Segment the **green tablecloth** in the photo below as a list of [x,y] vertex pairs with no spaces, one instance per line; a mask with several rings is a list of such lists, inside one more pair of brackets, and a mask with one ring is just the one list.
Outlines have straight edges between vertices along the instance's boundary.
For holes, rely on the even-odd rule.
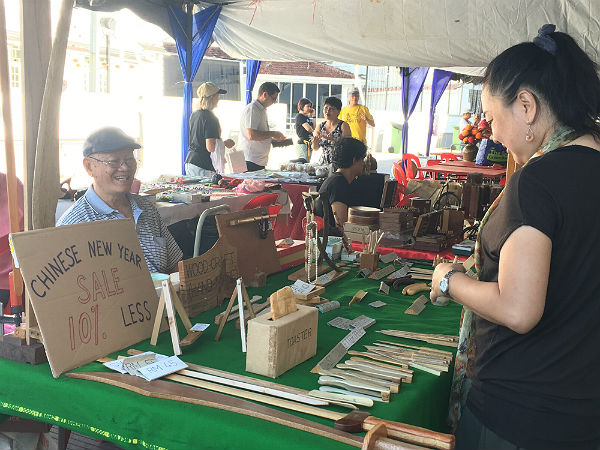
[[[57,379],[52,378],[48,364],[31,366],[0,359],[0,377],[3,381],[0,397],[0,413],[25,417],[58,425],[95,438],[111,441],[125,448],[157,448],[180,449],[204,448],[287,449],[334,449],[351,447],[329,439],[246,416],[220,410],[166,400],[148,398],[119,388],[89,381],[70,379],[63,375]],[[318,389],[317,375],[308,372],[347,332],[327,325],[328,321],[339,316],[351,319],[363,314],[378,320],[351,349],[364,350],[363,345],[372,343],[379,339],[400,340],[374,332],[381,329],[397,329],[431,333],[458,334],[460,306],[452,303],[446,307],[437,307],[429,304],[418,317],[402,313],[416,297],[405,297],[392,290],[389,296],[378,294],[379,281],[354,278],[356,270],[352,270],[348,276],[328,287],[323,297],[341,302],[342,308],[319,315],[317,355],[279,377],[276,382],[306,389]],[[413,383],[403,385],[388,404],[377,402],[370,412],[377,417],[404,422],[444,432],[448,431],[445,424],[451,373],[444,373],[439,377],[415,369]],[[228,322],[218,343],[213,340],[218,327],[213,324],[193,346],[185,347],[181,360],[262,378],[245,372],[245,355],[241,353],[240,335],[233,322]],[[275,290],[288,283],[287,277],[295,268],[269,277],[267,287],[248,289],[250,295],[261,295],[265,298]],[[136,345],[137,349],[172,354],[169,332],[160,334],[158,346],[152,348],[146,340]],[[199,315],[191,321],[213,323],[215,314],[225,308],[226,302],[222,307]],[[369,292],[362,302],[348,307],[348,302],[359,288]],[[98,363],[90,363],[77,371],[109,371]],[[302,414],[307,419],[333,426],[331,421]],[[376,299],[388,304],[378,310],[368,305]],[[404,341],[411,344],[422,345],[415,341]],[[342,412],[342,408],[331,407]]]

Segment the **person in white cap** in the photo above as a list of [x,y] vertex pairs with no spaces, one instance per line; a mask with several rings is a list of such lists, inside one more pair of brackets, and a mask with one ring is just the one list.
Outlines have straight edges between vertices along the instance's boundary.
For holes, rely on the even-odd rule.
[[351,131],[352,137],[361,141],[366,144],[366,128],[367,124],[374,128],[375,123],[372,115],[367,107],[359,104],[360,96],[358,88],[354,86],[348,93],[347,99],[348,101],[348,105],[342,108],[338,118],[349,125]]
[[230,138],[223,142],[221,138],[221,127],[218,119],[212,111],[217,106],[220,95],[228,92],[209,82],[204,82],[197,90],[199,101],[197,110],[193,112],[190,118],[190,138],[189,151],[185,161],[185,170],[187,175],[212,177],[217,172],[224,173],[224,159],[225,147],[230,148],[235,144]]
[[146,198],[130,192],[137,166],[133,151],[140,148],[139,144],[117,127],[104,127],[92,133],[86,140],[83,147],[83,166],[93,180],[85,195],[78,199],[58,220],[57,226],[67,225],[84,222],[129,218],[134,220],[135,228],[148,268],[152,272],[169,273],[176,270],[178,261],[182,259],[183,253],[166,227],[152,201]]

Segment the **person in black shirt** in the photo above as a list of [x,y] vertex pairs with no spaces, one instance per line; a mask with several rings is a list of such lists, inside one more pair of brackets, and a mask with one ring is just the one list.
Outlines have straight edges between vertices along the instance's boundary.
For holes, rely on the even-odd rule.
[[221,130],[219,121],[212,111],[217,106],[220,94],[224,94],[228,91],[218,88],[214,83],[206,82],[201,85],[197,90],[197,94],[199,98],[199,108],[193,112],[190,118],[190,142],[189,151],[185,161],[185,169],[187,175],[212,177],[216,171],[210,154],[217,152],[221,158],[217,158],[221,161],[224,156],[224,147],[231,147],[235,144],[230,138],[224,142],[221,141]]
[[314,127],[312,117],[314,111],[312,102],[306,98],[301,98],[297,105],[298,113],[295,119],[295,126],[298,139],[296,146],[296,150],[297,158],[301,158],[310,163],[310,158],[309,147],[313,132],[314,132]]
[[[338,169],[328,177],[321,186],[319,190],[320,196],[328,199],[330,206],[329,215],[330,225],[330,235],[341,235],[344,223],[348,220],[348,206],[355,206],[350,186],[353,181],[362,173],[367,149],[363,142],[354,138],[348,137],[343,137],[336,142],[333,148],[332,155],[333,162]],[[323,216],[322,206],[317,206],[317,215]]]
[[[476,249],[477,280],[467,276],[461,266],[442,264],[437,266],[433,275],[431,301],[444,294],[465,306],[451,394],[451,418],[462,412],[456,433],[456,449],[510,448],[543,449],[600,449],[600,390],[596,379],[600,369],[600,278],[597,271],[597,259],[600,252],[600,190],[597,185],[600,162],[600,81],[595,64],[569,35],[555,31],[555,25],[543,25],[534,41],[513,46],[496,57],[486,69],[483,82],[482,101],[485,117],[491,125],[493,138],[504,144],[516,162],[525,165],[510,177],[503,192],[482,219]],[[457,401],[466,398],[465,406]]]

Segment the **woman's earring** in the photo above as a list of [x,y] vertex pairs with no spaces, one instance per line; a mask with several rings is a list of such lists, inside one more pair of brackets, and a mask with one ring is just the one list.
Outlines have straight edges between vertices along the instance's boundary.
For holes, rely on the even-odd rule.
[[528,130],[526,134],[525,139],[526,142],[530,142],[532,141],[534,137],[534,133],[531,127],[531,125],[528,125]]

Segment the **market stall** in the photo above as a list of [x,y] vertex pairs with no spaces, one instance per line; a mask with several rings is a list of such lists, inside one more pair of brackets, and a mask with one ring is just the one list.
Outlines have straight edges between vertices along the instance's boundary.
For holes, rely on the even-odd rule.
[[[19,379],[18,383],[5,383],[0,411],[5,414],[26,417],[58,425],[98,439],[111,441],[125,448],[238,448],[259,449],[352,448],[336,441],[248,416],[206,407],[168,400],[150,398],[116,387],[85,380],[74,380],[63,375],[53,380],[48,364],[32,366],[0,359],[0,375],[5,379]],[[212,324],[192,346],[184,348],[181,360],[307,390],[319,389],[318,375],[309,372],[349,331],[331,327],[326,323],[337,317],[353,319],[363,314],[377,321],[350,350],[365,351],[364,346],[381,339],[451,351],[452,347],[432,346],[421,342],[382,335],[377,330],[393,329],[453,335],[457,333],[461,307],[455,304],[440,307],[429,304],[419,316],[403,313],[419,295],[405,296],[393,290],[387,295],[378,293],[380,281],[356,277],[357,267],[351,266],[349,275],[327,287],[323,297],[340,302],[341,308],[319,315],[317,354],[275,380],[245,372],[245,356],[241,351],[239,330],[235,329],[235,321],[228,322],[218,342],[213,341],[218,328],[214,323],[215,315],[224,310],[225,304],[192,318],[192,322]],[[389,403],[375,402],[373,408],[363,408],[374,416],[447,432],[445,422],[452,368],[438,376],[414,368],[413,383],[404,383]],[[260,295],[265,300],[274,290],[291,283],[287,278],[297,267],[269,277],[266,287],[248,289],[249,296]],[[161,333],[155,348],[146,340],[132,347],[141,350],[149,350],[168,355],[173,351],[169,333]],[[78,368],[77,372],[109,372],[99,363],[94,362]],[[297,416],[332,427],[333,421],[288,411]],[[361,289],[369,293],[361,302],[348,305],[355,293]],[[350,411],[336,406],[325,409],[345,413]],[[369,305],[377,300],[387,304],[378,308]],[[126,355],[125,350],[108,356]],[[342,361],[349,359],[347,354]]]

